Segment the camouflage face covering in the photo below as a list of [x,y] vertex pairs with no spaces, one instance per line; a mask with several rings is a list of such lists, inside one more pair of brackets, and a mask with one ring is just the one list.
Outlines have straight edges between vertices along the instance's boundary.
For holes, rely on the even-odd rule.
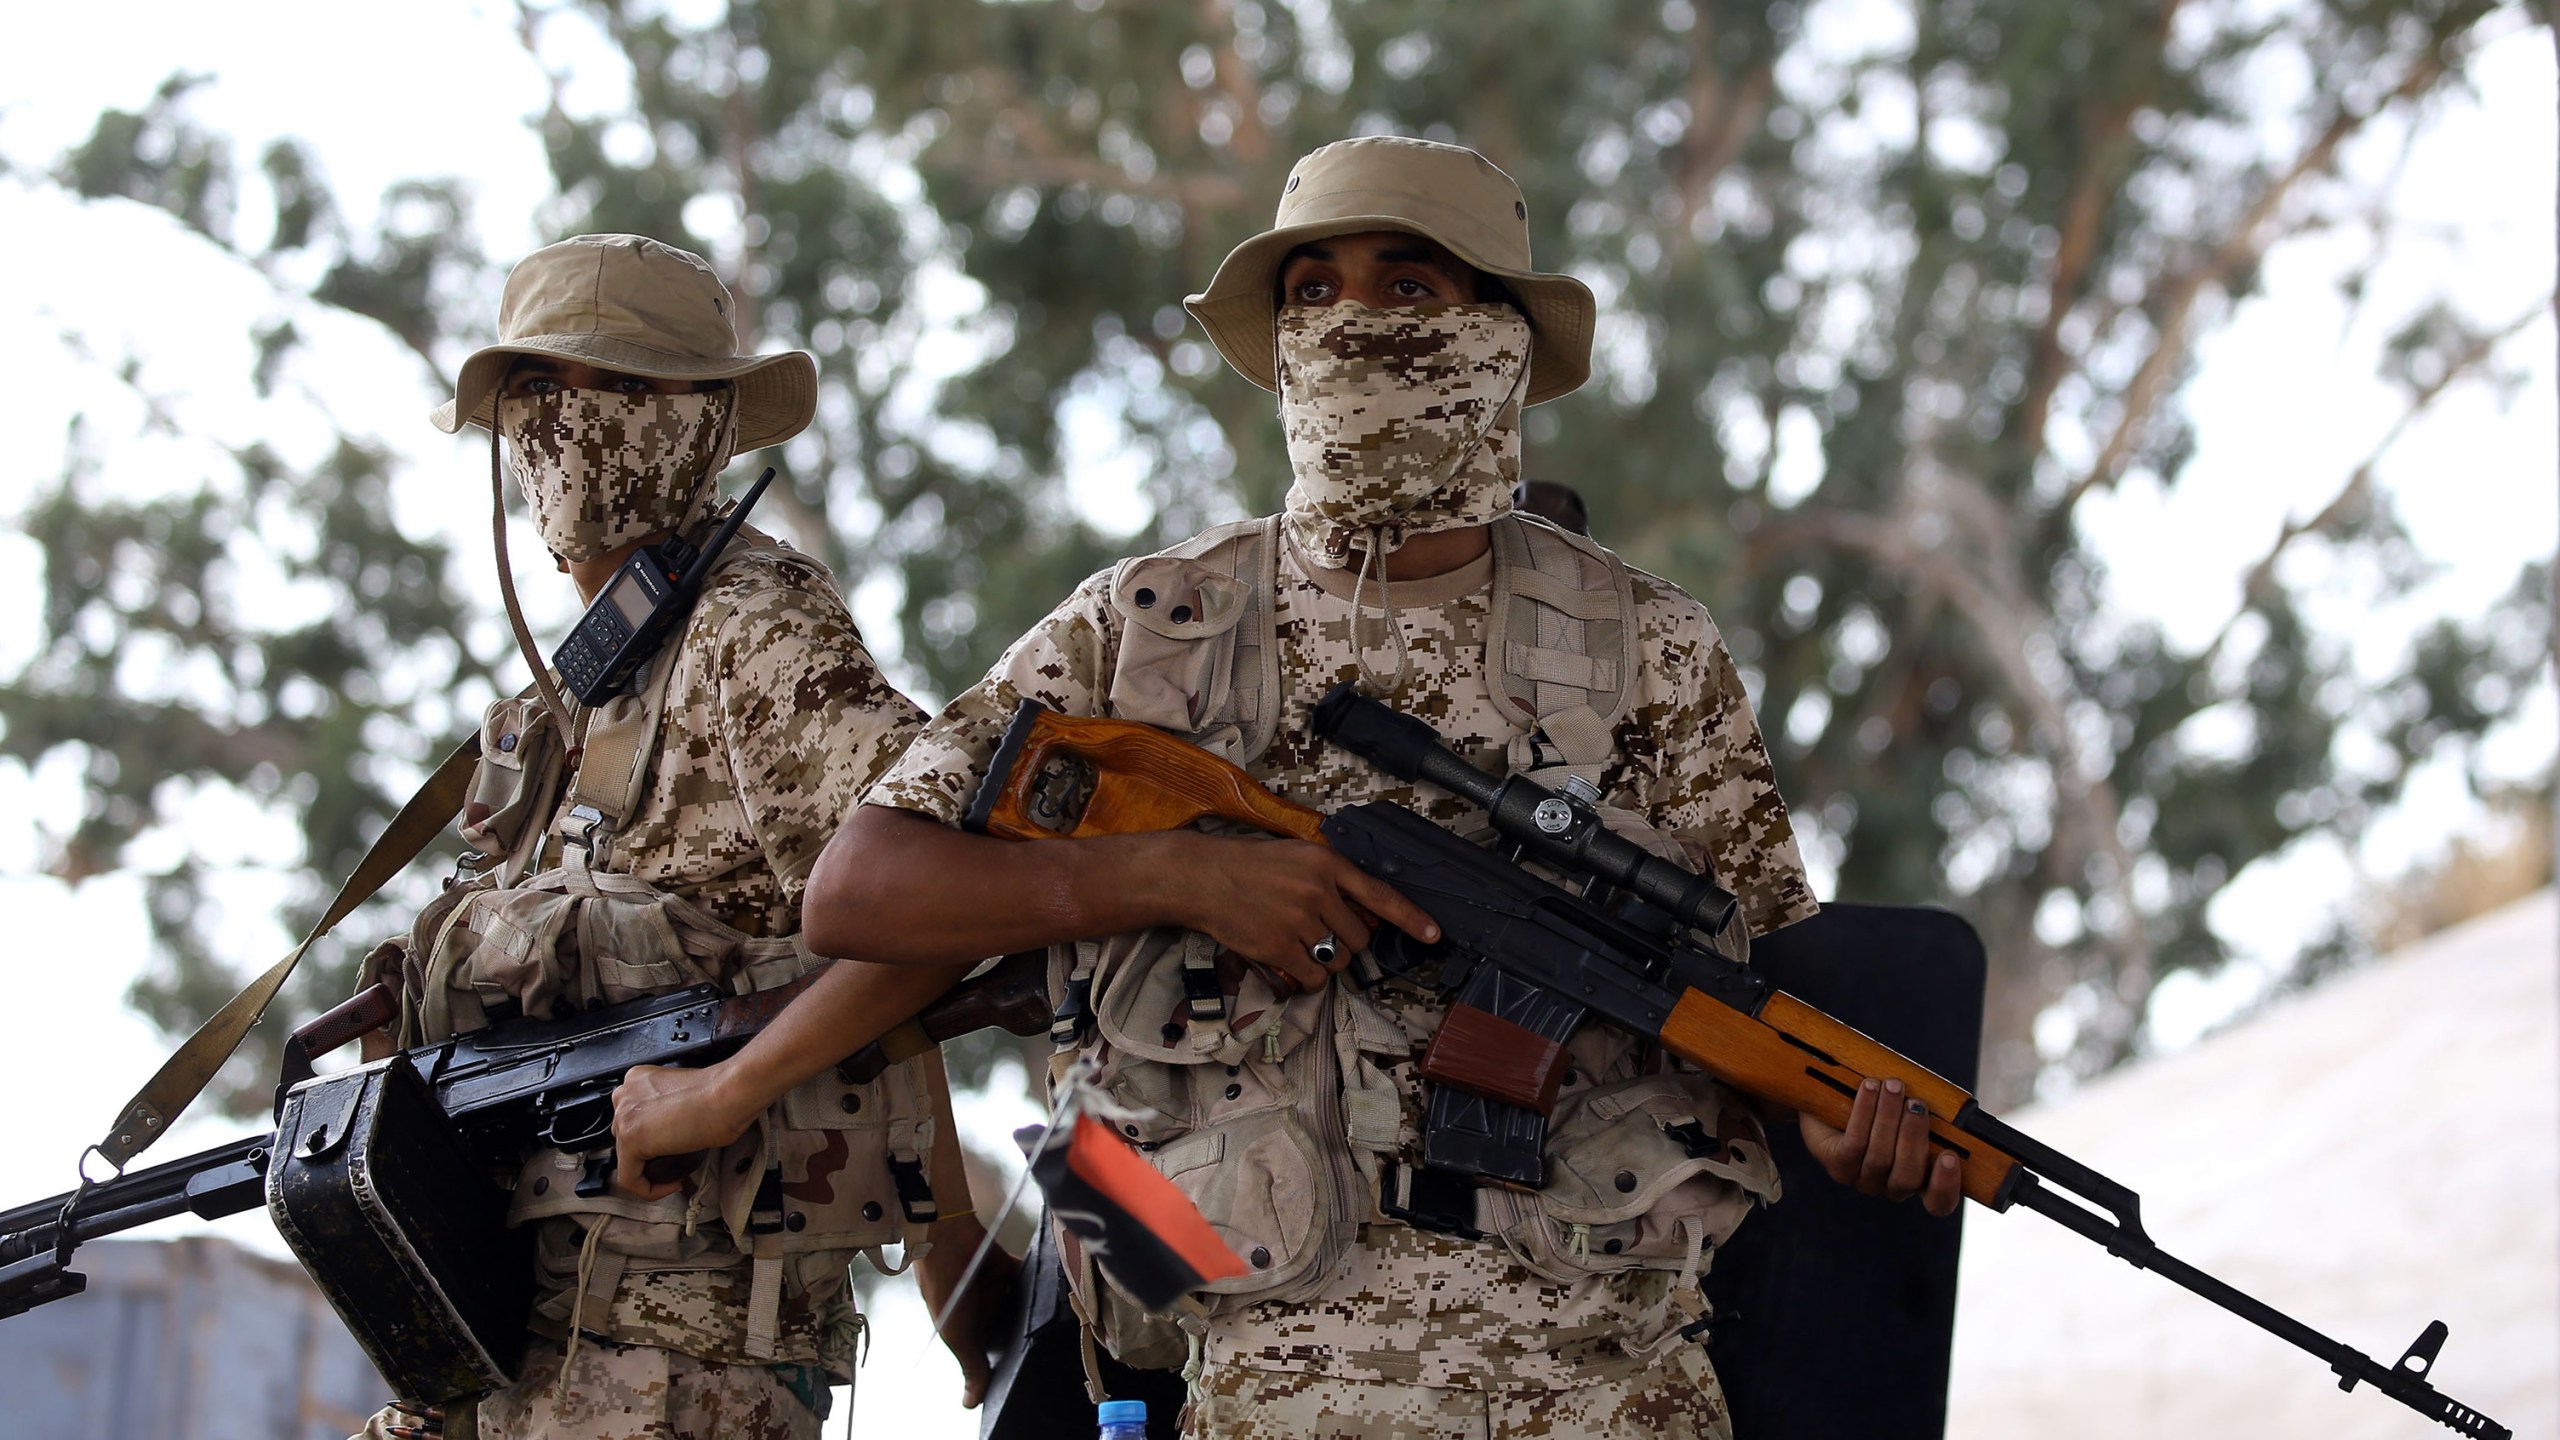
[[1321,564],[1340,569],[1374,542],[1382,555],[1412,536],[1486,523],[1507,511],[1520,468],[1517,394],[1526,372],[1532,334],[1525,318],[1507,305],[1490,303],[1383,310],[1349,304],[1281,310],[1277,329],[1282,419],[1294,480],[1286,501],[1285,523],[1302,550]]
[[546,546],[570,563],[588,561],[654,532],[678,528],[710,490],[704,482],[727,464],[733,439],[734,392],[727,388],[702,393],[626,395],[607,391],[563,387],[547,394],[500,398],[498,423],[513,455],[513,468]]

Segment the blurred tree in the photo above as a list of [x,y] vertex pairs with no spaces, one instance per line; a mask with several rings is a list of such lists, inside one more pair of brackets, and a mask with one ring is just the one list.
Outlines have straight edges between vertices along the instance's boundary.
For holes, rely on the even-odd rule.
[[[681,175],[593,158],[560,173],[585,222],[621,215],[644,192],[728,197],[781,341],[847,341],[836,379],[852,421],[818,467],[834,512],[880,522],[846,544],[903,577],[906,659],[940,692],[965,682],[1094,560],[1275,503],[1285,483],[1270,400],[1228,374],[1176,305],[1264,215],[1295,157],[1343,134],[1395,131],[1476,144],[1523,182],[1541,262],[1589,278],[1605,306],[1595,383],[1531,417],[1532,468],[1583,488],[1604,538],[1708,599],[1757,685],[1787,789],[1849,896],[1956,904],[1982,928],[1996,960],[1986,1088],[2010,1100],[2047,1067],[2089,1074],[2131,1054],[2160,976],[2225,958],[2204,907],[2230,877],[2314,830],[2351,835],[2422,760],[2512,714],[2548,650],[2539,571],[2494,615],[2426,637],[2382,694],[2381,744],[2350,765],[2337,742],[2372,706],[2341,637],[2310,626],[2287,559],[2316,545],[2372,564],[2384,599],[2421,575],[2367,463],[2245,576],[2240,612],[2210,646],[2183,652],[2143,617],[2108,613],[2080,507],[2129,478],[2174,485],[2193,445],[2175,403],[2198,338],[2250,292],[2269,246],[2315,226],[2387,231],[2369,190],[2338,178],[2339,150],[2375,123],[2399,125],[2451,83],[2484,21],[2520,12],[2471,0],[2330,0],[2257,13],[2175,0],[1992,0],[1915,6],[1885,35],[1785,4],[1593,0],[1503,9],[1414,0],[1367,3],[765,3],[693,32],[628,3],[562,8],[603,25],[634,59],[632,110],[554,129],[554,155],[603,156],[592,136],[634,126],[697,158]],[[919,233],[983,288],[970,363],[900,432],[886,329],[827,329],[829,264],[859,265],[886,245],[811,256],[823,228],[886,213],[854,189],[869,136],[887,136],[924,182]],[[2441,306],[2411,317],[2391,361],[2412,413],[2499,369],[2498,346],[2534,314],[2482,325]],[[1114,547],[1075,517],[1070,419],[1111,434],[1152,518]],[[2278,56],[2308,77],[2300,97],[2272,116],[2250,77]],[[2070,1042],[2039,1052],[2033,1022],[2066,1000]]]
[[[82,416],[66,437],[64,468],[18,518],[46,555],[40,650],[0,691],[0,752],[30,767],[65,753],[81,767],[87,803],[69,831],[50,837],[52,872],[73,883],[130,864],[130,850],[209,791],[226,787],[297,818],[305,848],[266,867],[289,876],[281,922],[297,936],[316,920],[341,879],[490,688],[490,669],[461,642],[475,604],[457,593],[443,547],[404,536],[390,514],[391,457],[342,433],[315,462],[295,466],[262,442],[223,447],[198,485],[141,494],[101,473],[119,440]],[[479,264],[457,223],[465,201],[450,181],[402,185],[376,234],[350,234],[303,146],[279,142],[256,159],[256,185],[245,185],[230,143],[195,124],[186,103],[202,78],[179,76],[138,112],[108,111],[53,173],[60,186],[88,201],[130,201],[168,212],[205,243],[275,287],[275,316],[254,335],[256,394],[273,400],[312,312],[328,307],[376,320],[423,356],[442,328],[432,297]],[[133,989],[135,1004],[161,1026],[183,1033],[227,999],[248,974],[209,937],[216,873],[191,854],[145,877],[151,925],[163,953]],[[345,939],[312,959],[279,1007],[279,1020],[343,998],[353,956],[379,934],[399,929],[435,886],[424,865],[344,925]],[[258,1028],[213,1093],[243,1112],[265,1108],[285,1024]],[[97,357],[70,338],[76,359],[114,377],[139,404],[143,435],[173,433],[181,424],[136,357]],[[244,603],[243,591],[291,596],[287,623]],[[265,231],[254,247],[235,238],[245,228]]]
[[[2461,748],[2521,705],[2548,653],[2548,571],[2533,571],[2496,613],[2422,637],[2377,693],[2306,602],[2305,556],[2357,565],[2384,601],[2422,573],[2366,463],[2322,509],[2273,536],[2222,635],[2197,648],[2109,607],[2084,508],[2125,483],[2175,485],[2194,445],[2177,404],[2198,341],[2252,291],[2269,247],[2314,227],[2390,239],[2373,190],[2339,177],[2340,150],[2370,131],[2398,133],[2452,85],[2483,29],[2525,23],[2522,7],[2471,0],[2304,0],[2269,11],[2194,0],[1956,0],[1915,6],[1616,0],[1494,7],[1435,0],[1204,0],[1185,6],[1101,0],[736,0],[707,25],[626,0],[564,0],[520,12],[526,50],[556,71],[540,130],[558,188],[546,230],[638,229],[715,255],[736,279],[757,339],[819,356],[820,421],[792,446],[780,514],[846,581],[895,584],[900,663],[929,695],[963,685],[1076,580],[1108,559],[1274,503],[1286,483],[1271,400],[1224,370],[1177,304],[1263,218],[1296,156],[1342,135],[1394,131],[1476,144],[1523,182],[1539,260],[1589,279],[1604,308],[1593,384],[1530,417],[1531,469],[1586,493],[1598,535],[1707,600],[1756,688],[1788,795],[1845,896],[1953,904],[1980,926],[1996,960],[1985,1091],[2006,1103],[2044,1074],[2092,1073],[2133,1053],[2158,979],[2225,957],[2205,907],[2233,876],[2313,833],[2352,836],[2426,758]],[[268,158],[279,245],[340,254],[316,300],[375,316],[422,355],[449,353],[475,260],[432,224],[355,243],[294,151]],[[222,144],[177,124],[177,83],[150,115],[108,115],[60,177],[79,193],[140,197],[220,241],[233,188]],[[102,510],[65,477],[48,680],[64,705],[118,695],[77,608],[110,603],[77,577],[181,559],[104,551],[73,531]],[[2389,364],[2414,416],[2457,387],[2501,381],[2517,318],[2434,307],[2408,315]],[[99,866],[155,814],[159,748],[89,735]],[[179,947],[162,1015],[174,1022],[206,965]],[[388,625],[373,653],[432,643],[424,610]],[[76,743],[7,711],[12,754]],[[344,800],[350,834],[380,820],[389,786]],[[598,36],[626,62],[620,99],[587,62]],[[2251,79],[2268,63],[2291,67],[2299,93],[2273,103]],[[355,675],[310,676],[351,726]],[[314,810],[313,868],[345,853]],[[1098,509],[1115,476],[1134,476],[1135,506]],[[239,727],[200,706],[185,718],[218,738]]]

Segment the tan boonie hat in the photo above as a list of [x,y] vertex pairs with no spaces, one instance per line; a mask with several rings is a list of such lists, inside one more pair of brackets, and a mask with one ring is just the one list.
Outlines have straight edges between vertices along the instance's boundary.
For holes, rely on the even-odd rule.
[[735,452],[740,454],[788,439],[804,428],[815,414],[816,374],[812,357],[796,351],[755,357],[739,354],[730,293],[701,256],[645,237],[607,233],[574,237],[536,251],[511,270],[502,292],[497,343],[476,351],[461,366],[454,398],[433,412],[432,423],[451,434],[465,422],[492,427],[496,391],[515,355],[545,355],[654,379],[736,381],[738,428]]
[[1291,248],[1330,237],[1379,230],[1410,232],[1433,239],[1467,264],[1506,283],[1531,323],[1534,340],[1524,402],[1534,404],[1569,393],[1586,380],[1596,306],[1591,292],[1578,279],[1531,270],[1526,204],[1515,181],[1483,156],[1463,147],[1401,137],[1366,137],[1331,143],[1302,158],[1289,175],[1271,229],[1238,245],[1222,262],[1206,291],[1184,301],[1230,365],[1261,388],[1277,391],[1274,343],[1279,270]]

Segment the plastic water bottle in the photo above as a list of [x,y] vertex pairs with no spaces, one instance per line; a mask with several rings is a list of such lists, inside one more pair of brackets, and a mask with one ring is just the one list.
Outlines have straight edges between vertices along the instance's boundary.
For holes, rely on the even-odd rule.
[[1143,1400],[1111,1400],[1102,1402],[1098,1408],[1099,1431],[1097,1440],[1147,1440],[1146,1405]]

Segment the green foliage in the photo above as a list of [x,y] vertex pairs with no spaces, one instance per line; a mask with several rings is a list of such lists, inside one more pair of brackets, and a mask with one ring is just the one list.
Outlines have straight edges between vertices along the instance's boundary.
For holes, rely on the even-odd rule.
[[[2310,630],[2284,577],[2286,553],[2324,546],[2412,584],[2408,544],[2359,473],[2323,515],[2285,532],[2223,639],[2195,654],[2103,607],[2104,575],[2077,522],[2080,502],[2131,479],[2174,485],[2195,443],[2175,403],[2197,335],[2253,289],[2266,247],[2301,226],[2361,224],[2364,198],[2333,178],[2338,147],[2456,76],[2482,4],[2332,3],[2250,20],[2099,0],[1992,0],[1914,7],[1909,37],[1815,41],[1798,6],[1602,0],[1485,10],[1425,0],[1342,5],[872,4],[733,4],[723,25],[693,33],[629,4],[580,6],[634,57],[632,110],[586,123],[658,135],[657,160],[561,171],[579,225],[635,213],[644,185],[731,197],[746,217],[738,252],[788,342],[841,311],[806,260],[814,221],[872,212],[846,200],[796,212],[780,183],[816,163],[848,187],[903,161],[924,183],[920,224],[984,291],[985,358],[939,387],[929,426],[827,444],[828,513],[852,564],[864,549],[904,580],[905,656],[938,692],[968,681],[1107,547],[1072,517],[1062,416],[1105,411],[1154,517],[1123,549],[1276,503],[1285,481],[1270,400],[1227,373],[1173,303],[1260,223],[1295,157],[1344,134],[1395,131],[1473,143],[1522,181],[1540,259],[1589,279],[1605,307],[1596,379],[1580,394],[1531,414],[1531,470],[1581,488],[1603,538],[1707,599],[1758,687],[1787,790],[1851,896],[1956,903],[1986,929],[2008,997],[1990,1046],[1992,1092],[2012,1096],[2046,1063],[2100,1069],[2136,1047],[2144,999],[2165,970],[2222,960],[2202,909],[2227,879],[2313,830],[2352,834],[2419,758],[2512,714],[2537,661],[2515,651],[2474,692],[2499,701],[2390,730],[2388,775],[2351,773],[2336,742],[2367,708],[2342,641]],[[2389,366],[2417,406],[2484,368],[2491,347],[2447,311],[2413,319]],[[2291,150],[2266,147],[2245,72],[2272,49],[2294,53],[2311,79]],[[2038,1057],[2023,1022],[2072,989],[2101,996],[2071,1053]],[[912,244],[876,283],[889,314],[930,259]],[[882,388],[855,389],[832,367],[849,415],[877,415]],[[2460,665],[2441,644],[2412,673]]]
[[185,97],[211,77],[181,74],[167,79],[141,113],[112,110],[102,113],[89,139],[69,153],[56,171],[56,179],[85,200],[121,196],[168,212],[192,229],[218,241],[227,237],[234,186],[232,161],[227,145],[190,124],[181,113]]
[[[72,882],[131,864],[130,853],[207,792],[225,789],[291,819],[299,851],[251,858],[245,868],[288,876],[279,920],[298,937],[470,714],[458,701],[492,689],[490,669],[458,641],[480,607],[455,587],[444,547],[405,536],[390,509],[391,457],[344,437],[313,463],[295,465],[261,444],[224,451],[199,480],[146,495],[103,469],[116,439],[83,418],[66,438],[64,470],[16,518],[45,554],[40,652],[0,693],[0,753],[31,768],[57,754],[78,758],[87,799],[77,823],[51,840],[53,872]],[[167,211],[240,262],[272,271],[288,256],[325,261],[322,302],[377,318],[423,351],[438,332],[427,292],[432,278],[477,264],[457,233],[462,203],[451,183],[404,185],[378,236],[349,237],[307,151],[289,142],[270,147],[259,162],[274,206],[265,247],[253,254],[232,243],[244,228],[230,144],[193,124],[183,100],[202,80],[179,76],[139,115],[108,111],[56,175],[85,198],[131,200]],[[216,896],[245,877],[191,855],[145,878],[152,930],[161,952],[132,990],[136,1006],[171,1031],[191,1029],[275,956],[227,953],[210,934]],[[355,954],[404,924],[435,886],[430,860],[345,924],[342,939],[312,955],[271,1021],[257,1029],[214,1093],[227,1106],[261,1108],[290,1022],[345,995]],[[304,331],[288,313],[256,333],[255,391],[270,398]],[[175,429],[175,406],[150,390],[138,358],[112,367],[142,406],[145,433]]]
[[[2197,649],[2110,608],[2081,507],[2126,482],[2175,485],[2196,444],[2177,402],[2197,341],[2254,288],[2268,247],[2310,226],[2382,231],[2334,164],[2341,147],[2459,81],[2468,38],[2494,7],[2462,0],[2324,0],[2246,17],[2158,0],[1955,0],[1893,12],[1906,31],[1843,35],[1800,6],[1727,0],[1145,4],[1090,0],[741,0],[700,28],[636,0],[565,0],[525,14],[528,45],[587,30],[624,57],[625,102],[581,111],[563,75],[537,125],[555,184],[548,231],[638,230],[714,255],[733,277],[754,340],[818,357],[820,420],[792,445],[773,509],[847,582],[895,581],[905,673],[934,695],[963,686],[1080,577],[1112,558],[1275,503],[1287,483],[1270,397],[1230,375],[1177,305],[1263,219],[1296,157],[1343,135],[1394,131],[1473,143],[1522,181],[1540,262],[1591,282],[1604,311],[1593,384],[1529,416],[1531,472],[1579,487],[1601,537],[1707,600],[1755,688],[1788,796],[1846,896],[1955,904],[1982,928],[1996,961],[1986,1090],[2006,1101],[2051,1067],[2087,1073],[2133,1052],[2152,985],[2224,958],[2205,906],[2234,875],[2311,834],[2353,835],[2425,759],[2464,747],[2519,707],[2548,655],[2548,570],[2535,570],[2497,615],[2427,635],[2379,686],[2304,594],[2304,556],[2360,565],[2387,599],[2424,575],[2365,466],[2248,573],[2224,634]],[[328,873],[398,788],[361,781],[387,723],[405,775],[429,749],[424,690],[483,676],[450,636],[490,598],[452,596],[440,554],[405,550],[378,507],[323,505],[373,473],[351,454],[307,477],[255,461],[154,521],[65,482],[31,516],[55,559],[47,654],[5,701],[11,755],[84,747],[95,816],[63,844],[65,874],[106,867],[166,808],[158,777],[196,774],[310,806],[308,868]],[[273,248],[328,256],[313,301],[374,318],[427,358],[486,328],[487,267],[463,243],[464,187],[423,181],[394,195],[378,235],[350,236],[306,152],[285,144],[261,157]],[[181,76],[137,116],[111,112],[57,171],[66,189],[156,205],[224,244],[239,171],[222,143],[188,127]],[[320,524],[310,574],[344,602],[314,631],[272,632],[220,613],[202,578],[253,491]],[[2440,305],[2409,316],[2385,363],[2415,412],[2456,384],[2499,382],[2496,331]],[[212,696],[133,697],[107,656],[153,626],[230,667]],[[143,993],[167,1020],[202,1009],[218,967],[186,938],[202,878],[184,866],[159,882],[172,963]],[[1102,462],[1138,476],[1135,533],[1108,534],[1073,491]],[[2247,89],[2251,65],[2289,55],[2305,81],[2295,114],[2269,117]],[[2036,1051],[2033,1017],[2066,997],[2084,1023],[2066,1053]],[[309,330],[285,316],[257,336],[262,386]],[[217,757],[264,735],[274,775]],[[417,691],[370,692],[367,676],[423,666]],[[295,676],[328,698],[302,714],[277,711]]]

